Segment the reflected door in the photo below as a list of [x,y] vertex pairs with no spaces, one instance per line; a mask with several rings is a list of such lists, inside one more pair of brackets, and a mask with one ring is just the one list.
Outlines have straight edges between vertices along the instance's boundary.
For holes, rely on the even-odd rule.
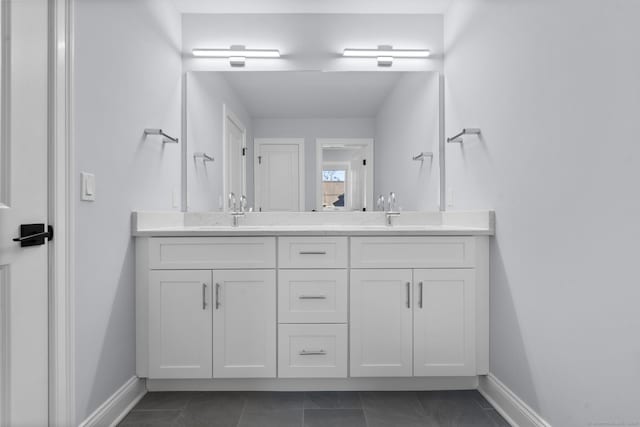
[[256,153],[255,166],[255,189],[256,209],[260,211],[299,211],[304,210],[304,144],[304,139],[256,139],[255,148]]
[[246,195],[246,181],[245,177],[246,173],[246,142],[246,129],[240,120],[225,106],[225,119],[224,123],[225,141],[225,166],[226,170],[225,177],[225,195],[233,191],[239,201],[241,195]]

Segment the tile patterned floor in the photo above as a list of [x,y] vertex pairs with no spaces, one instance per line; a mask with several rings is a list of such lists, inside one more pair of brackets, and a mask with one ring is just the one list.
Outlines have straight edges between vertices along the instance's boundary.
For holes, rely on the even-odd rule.
[[124,419],[119,425],[123,427],[266,427],[423,427],[509,427],[509,425],[477,391],[463,391],[409,392],[209,392],[149,392]]

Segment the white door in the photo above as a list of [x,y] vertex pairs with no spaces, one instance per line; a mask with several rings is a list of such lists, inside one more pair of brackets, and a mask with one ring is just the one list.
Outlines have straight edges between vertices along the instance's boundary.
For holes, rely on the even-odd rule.
[[212,274],[210,270],[159,270],[150,272],[149,295],[149,378],[211,378],[212,374]]
[[352,270],[350,286],[350,357],[351,377],[357,377],[412,376],[412,290],[412,270]]
[[454,269],[447,270],[436,269],[432,270],[414,270],[415,291],[414,296],[414,376],[476,376],[475,363],[475,293],[474,274],[472,270]]
[[47,225],[47,172],[48,66],[47,57],[48,5],[46,0],[17,0],[0,2],[1,60],[0,187],[0,426],[44,426],[48,424],[48,244],[26,247],[11,240],[21,235],[21,224],[39,223]]
[[252,378],[267,377],[272,378],[276,376],[276,283],[274,270],[217,270],[213,271],[215,288],[214,295],[213,333],[213,378]]
[[230,192],[234,192],[238,201],[241,195],[246,195],[246,128],[238,118],[225,106],[224,111],[225,165],[226,170],[225,177],[225,198]]
[[255,190],[256,208],[260,211],[304,211],[304,139],[256,139],[254,147],[256,156],[254,163],[255,171]]

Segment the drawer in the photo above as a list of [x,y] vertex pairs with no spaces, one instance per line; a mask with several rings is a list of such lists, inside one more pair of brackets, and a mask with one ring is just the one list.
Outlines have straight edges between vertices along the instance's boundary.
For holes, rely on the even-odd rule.
[[168,237],[166,238],[151,238],[149,244],[149,263],[151,269],[266,269],[275,268],[275,238],[271,237],[206,237],[190,238]]
[[347,237],[279,237],[278,251],[279,267],[284,268],[298,269],[305,268],[347,268]]
[[448,237],[352,237],[351,242],[351,268],[471,268],[475,266],[475,241],[473,237],[460,237],[456,236]]
[[342,378],[347,376],[347,324],[289,325],[281,324],[279,328],[278,349],[278,376],[282,378],[319,378],[323,377]]
[[347,300],[348,290],[347,283],[347,270],[280,270],[278,280],[278,323],[347,323]]

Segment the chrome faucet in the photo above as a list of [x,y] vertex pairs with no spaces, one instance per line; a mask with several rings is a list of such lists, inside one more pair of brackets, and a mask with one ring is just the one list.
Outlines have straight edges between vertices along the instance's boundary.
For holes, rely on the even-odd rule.
[[[388,210],[386,210],[385,215],[387,223],[388,226],[392,226],[392,217],[400,216],[400,212],[396,210],[396,197],[394,192],[389,193],[388,204]],[[382,196],[380,196],[383,200],[384,200]]]
[[239,224],[239,217],[243,217],[245,214],[246,205],[247,205],[246,197],[243,195],[240,196],[239,205],[235,195],[233,192],[230,192],[228,196],[229,208],[231,210],[231,214],[233,219],[233,227],[237,227]]

